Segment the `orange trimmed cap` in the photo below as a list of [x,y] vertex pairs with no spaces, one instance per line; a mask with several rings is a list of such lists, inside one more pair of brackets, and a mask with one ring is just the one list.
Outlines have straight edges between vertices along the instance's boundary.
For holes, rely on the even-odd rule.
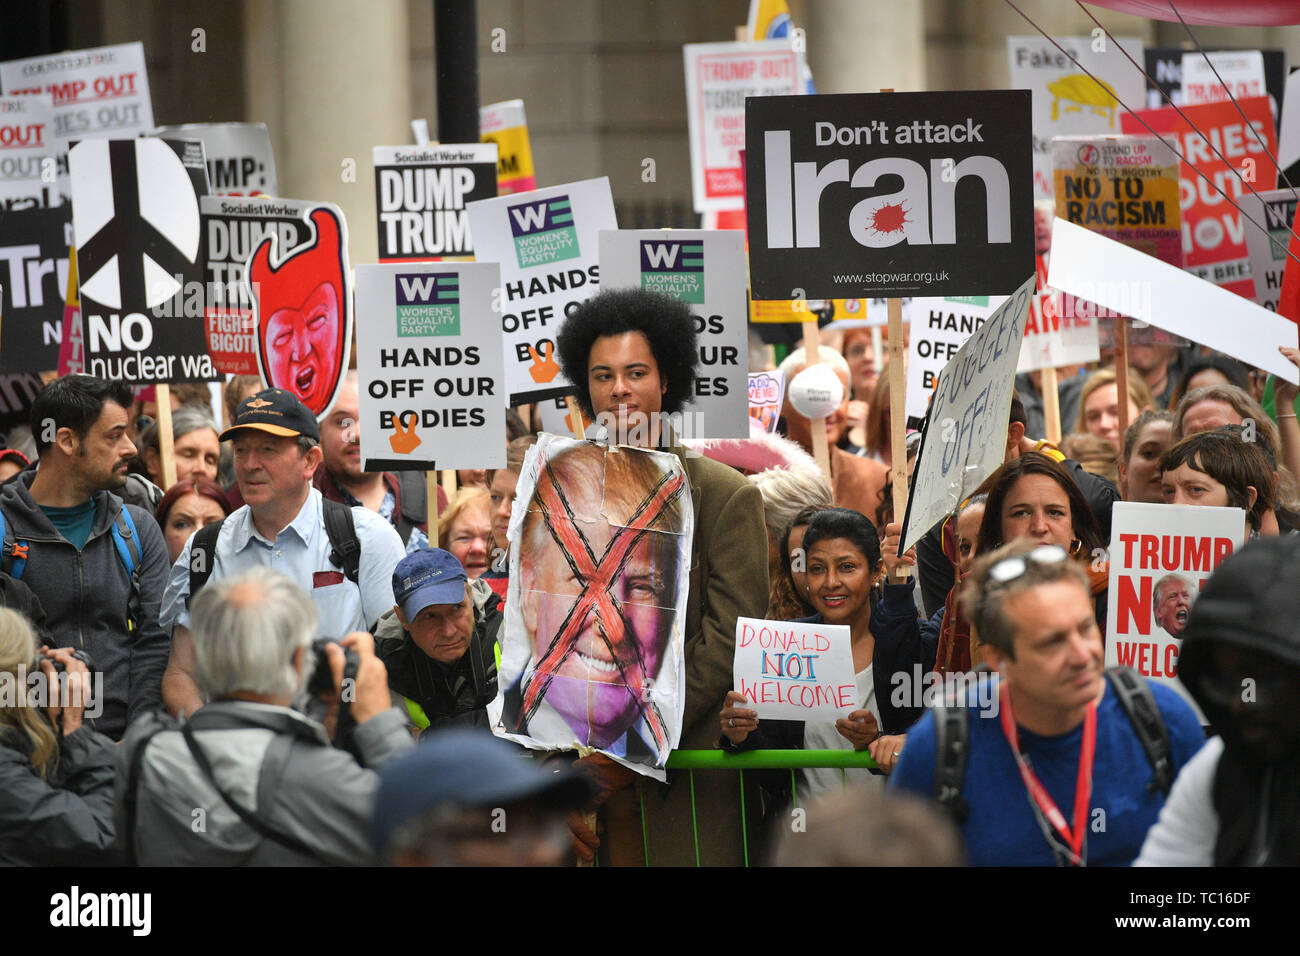
[[241,402],[236,411],[233,424],[219,436],[222,441],[232,438],[238,429],[254,429],[282,437],[307,436],[319,442],[320,438],[318,423],[308,408],[293,394],[285,390],[272,388],[262,390]]

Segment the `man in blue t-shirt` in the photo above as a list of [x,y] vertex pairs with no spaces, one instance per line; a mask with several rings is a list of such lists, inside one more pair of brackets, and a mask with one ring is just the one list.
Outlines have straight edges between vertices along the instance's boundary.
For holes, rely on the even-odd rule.
[[[976,865],[1128,865],[1135,859],[1165,800],[1145,750],[1104,672],[1102,637],[1096,623],[1087,579],[1078,564],[1061,548],[1020,541],[1001,548],[976,563],[962,600],[972,624],[972,636],[985,645],[986,657],[1000,674],[995,692],[968,706],[966,766],[960,794],[967,811],[962,827],[969,862]],[[934,713],[929,711],[910,732],[890,786],[928,796],[935,794],[936,732]],[[1148,682],[1170,737],[1174,776],[1205,740],[1198,719],[1181,697],[1169,688]]]

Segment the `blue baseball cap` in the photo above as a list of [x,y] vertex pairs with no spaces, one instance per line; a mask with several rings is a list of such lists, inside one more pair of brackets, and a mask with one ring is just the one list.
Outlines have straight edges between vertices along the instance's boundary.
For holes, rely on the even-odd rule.
[[426,607],[436,604],[458,604],[464,599],[467,575],[459,560],[447,551],[436,548],[425,548],[406,556],[395,568],[392,581],[395,599],[408,623]]
[[523,750],[496,737],[484,728],[452,728],[425,735],[415,749],[382,769],[371,821],[371,840],[381,854],[388,845],[395,831],[408,821],[440,806],[451,805],[464,808],[489,807],[535,798],[541,808],[564,811],[584,806],[594,795],[595,787],[584,777],[567,767],[560,769],[544,768]]

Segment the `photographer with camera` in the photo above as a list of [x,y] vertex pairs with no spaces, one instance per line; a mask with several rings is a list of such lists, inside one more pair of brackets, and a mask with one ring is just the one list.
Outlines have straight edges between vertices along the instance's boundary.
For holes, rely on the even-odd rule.
[[[190,608],[198,690],[209,700],[182,725],[163,714],[151,714],[131,726],[118,756],[117,817],[119,840],[129,860],[148,865],[361,865],[375,863],[366,830],[381,768],[413,747],[402,712],[391,707],[385,666],[374,654],[372,636],[358,631],[313,649],[318,619],[316,606],[291,579],[270,569],[252,569],[208,583],[195,597]],[[317,666],[328,666],[330,707],[323,722],[314,721],[289,706],[317,681]],[[352,724],[352,745],[361,760],[340,748],[339,731]]]
[[[32,627],[18,612],[0,607],[0,684],[11,683],[13,690],[0,696],[0,762],[0,865],[68,865],[106,863],[113,840],[113,742],[83,722],[83,712],[91,694],[91,674],[83,655],[69,648],[37,649]],[[29,676],[39,665],[41,676],[29,681]]]

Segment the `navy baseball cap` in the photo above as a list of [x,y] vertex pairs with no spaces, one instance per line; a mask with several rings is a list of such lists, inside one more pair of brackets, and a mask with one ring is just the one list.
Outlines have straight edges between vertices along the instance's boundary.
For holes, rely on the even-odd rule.
[[314,415],[294,394],[281,389],[269,388],[258,392],[242,401],[236,409],[232,425],[219,436],[222,441],[229,439],[240,429],[256,429],[281,437],[308,437],[320,442],[319,426]]
[[377,851],[383,854],[395,831],[413,818],[447,804],[463,808],[492,807],[534,798],[542,808],[563,811],[584,806],[594,795],[594,786],[584,777],[567,768],[553,772],[542,767],[521,750],[483,729],[454,728],[424,735],[416,748],[382,769],[371,822],[371,839]]
[[460,561],[453,555],[443,549],[425,548],[408,555],[396,565],[392,581],[395,599],[408,623],[426,607],[435,604],[458,604],[464,599],[467,575]]

